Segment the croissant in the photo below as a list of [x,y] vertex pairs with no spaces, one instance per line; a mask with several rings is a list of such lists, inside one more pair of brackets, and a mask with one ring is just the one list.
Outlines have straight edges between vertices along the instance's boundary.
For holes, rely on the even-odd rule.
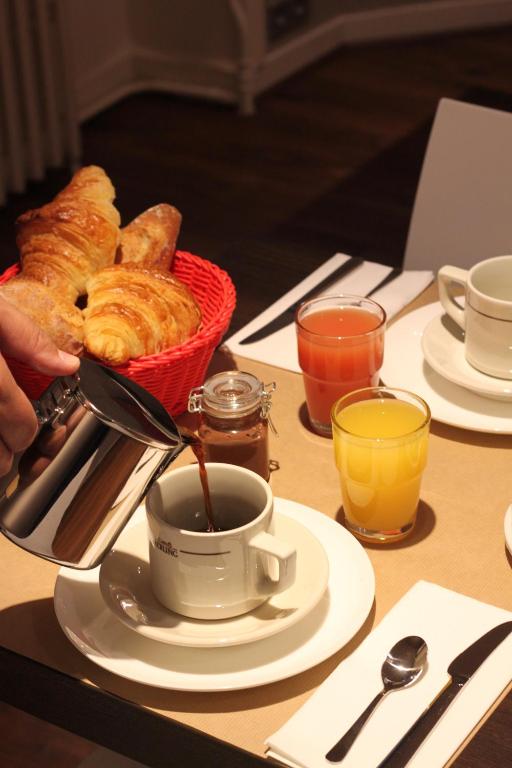
[[77,171],[70,182],[50,203],[21,215],[16,222],[16,240],[20,253],[23,275],[55,290],[74,303],[78,295],[84,295],[87,281],[94,272],[113,263],[119,239],[120,216],[113,204],[115,193],[114,187],[103,169],[96,166],[88,166]]
[[119,365],[131,359],[158,353],[168,348],[183,342],[196,332],[201,322],[201,311],[191,292],[178,278],[166,271],[144,267],[133,264],[119,264],[102,270],[90,278],[87,284],[88,303],[83,312],[85,318],[84,329],[84,342],[86,350],[92,355],[110,364]]
[[19,274],[0,287],[0,295],[15,306],[43,329],[60,349],[78,355],[83,351],[83,327],[84,323],[81,310],[68,300],[38,281]]
[[121,229],[120,240],[116,256],[116,263],[136,263],[146,266],[156,266],[165,270],[169,270],[172,262],[181,225],[182,217],[180,212],[173,206],[166,204],[159,204],[144,211],[125,227]]

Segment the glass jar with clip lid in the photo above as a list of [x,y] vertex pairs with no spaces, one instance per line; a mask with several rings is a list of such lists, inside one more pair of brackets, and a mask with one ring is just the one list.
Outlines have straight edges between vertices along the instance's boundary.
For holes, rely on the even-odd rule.
[[233,370],[215,374],[206,381],[203,386],[192,389],[189,394],[188,411],[199,414],[198,435],[203,447],[205,461],[236,464],[252,470],[268,480],[270,473],[269,463],[268,426],[275,430],[270,419],[271,396],[276,387],[275,382],[265,385],[255,375],[243,371]]

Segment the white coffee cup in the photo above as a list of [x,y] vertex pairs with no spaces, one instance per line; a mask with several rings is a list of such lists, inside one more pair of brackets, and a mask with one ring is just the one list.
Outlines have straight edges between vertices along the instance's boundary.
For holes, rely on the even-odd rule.
[[215,524],[223,530],[208,533],[203,493],[197,464],[174,469],[162,477],[151,487],[146,499],[148,526],[150,573],[153,592],[159,601],[173,612],[196,619],[223,619],[249,612],[273,595],[288,588],[295,579],[296,551],[293,545],[273,536],[273,496],[269,484],[255,472],[232,464],[206,463],[206,467]]
[[[468,271],[454,266],[443,266],[438,273],[438,284],[440,300],[446,312],[465,332],[465,355],[468,362],[478,370],[492,376],[505,379],[512,379],[512,255],[504,255],[485,260],[476,264]],[[463,307],[456,300],[454,289],[457,285],[465,287],[465,302]]]

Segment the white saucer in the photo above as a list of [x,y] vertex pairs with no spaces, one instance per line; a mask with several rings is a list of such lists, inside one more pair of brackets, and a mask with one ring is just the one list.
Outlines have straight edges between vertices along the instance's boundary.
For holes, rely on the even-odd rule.
[[423,332],[429,322],[443,312],[441,304],[437,302],[425,306],[407,314],[391,325],[386,332],[384,362],[381,372],[381,379],[388,386],[404,388],[414,392],[424,398],[430,406],[433,419],[453,426],[475,431],[489,433],[512,434],[512,403],[495,400],[481,396],[451,382],[434,371],[424,358],[421,343]]
[[433,318],[424,329],[422,337],[422,348],[425,358],[431,367],[440,375],[452,382],[485,397],[512,402],[512,381],[492,377],[473,368],[466,359],[464,348],[464,333],[456,323],[446,314],[440,314]]
[[508,551],[512,556],[512,503],[508,508],[505,515],[504,524],[504,528],[505,540]]
[[99,576],[100,590],[107,605],[117,618],[144,637],[171,644],[201,647],[227,646],[256,641],[280,632],[296,623],[318,604],[327,586],[329,575],[329,564],[323,547],[310,531],[291,517],[274,514],[275,536],[296,546],[297,554],[297,574],[294,584],[282,593],[275,595],[253,611],[230,619],[202,621],[181,616],[166,609],[155,597],[151,588],[147,536],[147,525],[143,508],[139,508],[131,523],[123,532],[101,566]]
[[277,513],[293,518],[314,533],[327,554],[330,570],[328,587],[316,607],[295,625],[271,637],[252,643],[226,647],[204,648],[173,646],[143,637],[121,623],[105,605],[99,586],[99,568],[87,571],[61,568],[56,582],[54,598],[56,616],[66,636],[79,651],[102,668],[133,681],[166,689],[193,691],[226,691],[258,686],[284,679],[300,673],[323,661],[343,647],[362,626],[373,604],[375,589],[374,573],[369,558],[361,545],[344,527],[320,512],[288,500],[276,498]]

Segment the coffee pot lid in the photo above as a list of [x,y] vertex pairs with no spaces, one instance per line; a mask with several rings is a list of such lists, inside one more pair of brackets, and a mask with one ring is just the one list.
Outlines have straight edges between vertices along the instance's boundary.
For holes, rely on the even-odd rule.
[[86,358],[82,358],[77,372],[71,377],[64,377],[69,389],[85,408],[106,424],[136,439],[156,447],[167,449],[183,441],[176,424],[162,404],[148,391],[128,378],[109,368]]

